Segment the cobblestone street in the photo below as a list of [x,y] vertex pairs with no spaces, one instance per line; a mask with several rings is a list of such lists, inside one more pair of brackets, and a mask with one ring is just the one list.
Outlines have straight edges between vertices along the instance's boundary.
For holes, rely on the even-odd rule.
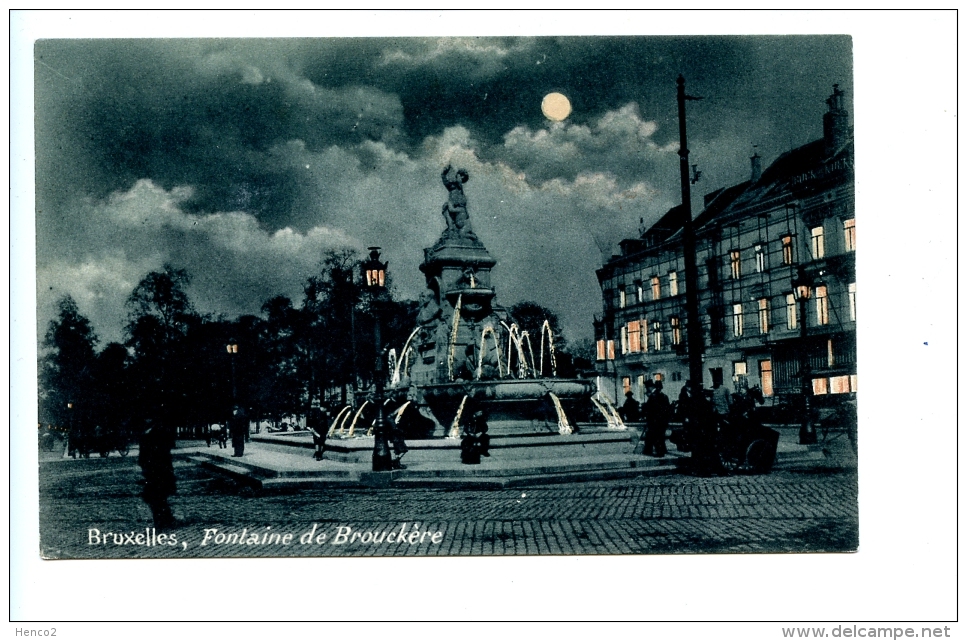
[[[150,512],[138,496],[140,471],[134,457],[81,460],[50,460],[40,463],[40,522],[42,553],[49,558],[102,558],[278,556],[498,555],[788,552],[853,550],[858,545],[855,470],[831,460],[821,468],[775,471],[767,475],[699,478],[677,474],[606,481],[493,490],[437,489],[299,489],[254,491],[186,462],[177,462],[178,493],[171,502],[180,525],[172,532],[179,544],[149,547],[118,537],[118,546],[106,534],[140,533],[151,527]],[[304,544],[298,540],[314,526],[327,539]],[[234,534],[251,543],[217,543],[215,536]],[[292,534],[291,540],[261,543],[264,534]],[[415,531],[429,533],[414,544],[397,542]],[[207,529],[211,539],[202,546]]]

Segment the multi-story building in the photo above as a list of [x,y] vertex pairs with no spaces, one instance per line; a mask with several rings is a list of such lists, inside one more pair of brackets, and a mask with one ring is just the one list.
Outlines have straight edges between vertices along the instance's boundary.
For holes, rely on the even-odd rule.
[[[702,211],[695,219],[699,304],[705,346],[703,387],[721,380],[730,388],[758,385],[767,397],[801,391],[800,365],[808,358],[808,383],[815,395],[854,394],[857,388],[855,327],[856,305],[853,139],[842,91],[835,85],[823,121],[824,137],[781,155],[763,171],[759,154],[752,155],[749,181],[707,193]],[[603,314],[596,322],[598,383],[600,391],[619,400],[629,389],[641,400],[645,379],[663,380],[669,396],[677,395],[688,376],[685,301],[685,268],[682,245],[683,207],[673,208],[638,238],[622,240],[620,254],[613,257],[597,272],[603,295]],[[800,317],[792,282],[801,271],[812,285],[804,319]]]

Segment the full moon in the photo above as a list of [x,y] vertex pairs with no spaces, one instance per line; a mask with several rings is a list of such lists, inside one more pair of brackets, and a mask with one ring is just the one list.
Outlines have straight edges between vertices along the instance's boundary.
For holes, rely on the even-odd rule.
[[541,108],[544,115],[549,119],[553,121],[561,121],[568,117],[571,112],[571,105],[569,99],[561,93],[554,92],[546,95],[542,101]]

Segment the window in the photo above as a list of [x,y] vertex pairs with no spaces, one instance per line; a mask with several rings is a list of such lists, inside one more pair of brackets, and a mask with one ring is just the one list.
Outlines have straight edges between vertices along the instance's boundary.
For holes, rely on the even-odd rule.
[[662,373],[655,373],[653,377],[654,382],[662,382],[664,381],[664,377]]
[[649,324],[647,319],[640,320],[640,333],[641,351],[647,352],[649,348],[648,331]]
[[622,377],[622,387],[625,394],[631,391],[631,377]]
[[785,265],[791,265],[793,262],[793,248],[791,235],[785,235],[781,237],[782,251],[782,263]]
[[741,276],[741,255],[739,250],[730,251],[730,256],[731,278],[734,279],[739,279]]
[[606,343],[604,339],[596,341],[596,361],[604,361],[606,357]]
[[760,333],[764,334],[769,332],[769,316],[768,299],[764,298],[758,299],[758,317]]
[[637,295],[636,302],[640,303],[644,302],[643,286],[641,281],[636,281],[635,286]]
[[829,381],[830,393],[836,394],[848,393],[852,391],[850,383],[851,376],[846,375],[836,376],[830,378]]
[[771,360],[763,360],[759,362],[759,370],[760,388],[763,396],[770,396],[774,395],[773,386],[772,369]]
[[756,268],[757,273],[761,273],[765,271],[765,256],[764,249],[762,244],[756,244],[754,247],[755,254]]
[[734,336],[739,337],[743,334],[743,315],[742,304],[733,304],[733,330]]
[[747,376],[747,366],[746,362],[742,361],[733,362],[733,372],[734,380],[738,380],[739,377],[743,377]]
[[677,272],[673,271],[668,274],[669,284],[669,290],[670,296],[675,296],[679,294],[678,287]]
[[636,353],[641,351],[641,343],[640,338],[641,334],[640,327],[640,321],[632,321],[628,323],[629,352]]
[[619,291],[619,307],[623,309],[626,305],[626,293],[623,289]]
[[816,395],[824,395],[828,393],[828,379],[824,378],[816,378],[812,380],[813,394]]
[[680,382],[682,379],[682,374],[680,371],[676,371],[671,373],[671,380],[674,382]]
[[653,323],[654,345],[654,350],[662,350],[661,331],[661,325],[660,321],[656,321]]
[[856,250],[856,240],[855,219],[850,219],[843,222],[844,224],[845,248],[847,252]]
[[828,298],[826,286],[816,286],[816,297],[817,324],[822,325],[828,324],[829,320]]
[[613,340],[607,340],[607,357],[610,361],[615,359],[615,346]]
[[621,327],[621,350],[622,354],[628,353],[628,326],[626,325]]
[[720,306],[715,306],[709,309],[710,325],[710,340],[712,344],[720,344],[724,341],[726,325],[724,315],[724,308]]
[[849,306],[850,312],[850,320],[855,322],[856,318],[856,283],[850,283],[848,286]]
[[658,276],[656,276],[651,278],[652,300],[657,300],[661,297],[660,281]]
[[680,317],[671,317],[670,321],[672,333],[672,344],[676,346],[681,344],[681,332]]
[[786,294],[786,308],[787,330],[795,330],[797,327],[797,318],[796,305],[797,305],[794,294]]
[[824,230],[822,226],[811,228],[811,243],[812,259],[822,259],[824,256]]

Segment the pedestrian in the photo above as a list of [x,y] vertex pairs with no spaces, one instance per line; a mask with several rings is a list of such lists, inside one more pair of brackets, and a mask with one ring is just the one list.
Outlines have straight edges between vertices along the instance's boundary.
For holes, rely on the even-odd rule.
[[489,430],[484,413],[482,409],[476,409],[464,426],[464,434],[461,444],[461,462],[465,464],[479,464],[482,456],[489,457],[489,445],[490,441]]
[[176,492],[176,487],[171,450],[174,444],[172,434],[160,423],[149,417],[140,438],[138,463],[142,470],[143,480],[142,497],[151,510],[155,527],[159,529],[169,529],[176,524],[167,498]]
[[[640,404],[634,397],[633,392],[629,390],[625,395],[626,399],[621,408],[620,415],[625,422],[636,422],[640,420]],[[646,389],[647,391],[647,386],[651,384],[651,381],[646,381]]]
[[729,414],[731,407],[731,395],[727,387],[724,386],[721,380],[716,380],[713,384],[712,399],[714,410],[720,420],[725,419]]
[[311,432],[315,449],[314,456],[315,460],[319,461],[323,460],[328,432],[328,414],[324,408],[314,408],[310,409],[307,419],[307,427]]
[[665,440],[671,416],[671,403],[663,391],[663,385],[662,381],[657,381],[649,388],[649,396],[644,408],[646,426],[644,454],[663,458],[667,452]]
[[229,422],[233,449],[233,457],[242,457],[244,453],[245,438],[248,430],[248,421],[245,415],[243,407],[235,406],[232,417]]

